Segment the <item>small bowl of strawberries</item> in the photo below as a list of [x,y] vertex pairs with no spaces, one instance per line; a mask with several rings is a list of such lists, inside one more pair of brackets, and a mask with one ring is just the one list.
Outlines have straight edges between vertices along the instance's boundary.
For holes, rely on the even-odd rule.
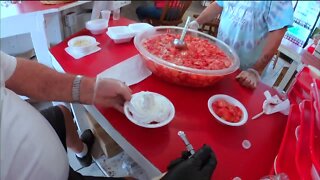
[[221,123],[224,124],[231,126],[240,126],[246,123],[248,118],[248,114],[246,109],[241,102],[240,102],[236,99],[230,96],[222,94],[218,94],[209,98],[208,103],[208,107],[210,112],[214,117],[216,119]]

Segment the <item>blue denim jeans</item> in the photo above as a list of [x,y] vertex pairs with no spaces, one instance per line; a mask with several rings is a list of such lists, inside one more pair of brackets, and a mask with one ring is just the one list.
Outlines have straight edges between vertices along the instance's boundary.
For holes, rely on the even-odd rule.
[[139,20],[141,21],[148,18],[156,19],[160,19],[162,11],[162,9],[161,8],[157,8],[154,6],[140,6],[136,9],[136,13],[137,15]]
[[[139,20],[142,21],[145,19],[149,18],[156,19],[160,19],[162,12],[162,8],[158,8],[154,6],[140,6],[136,9],[136,13],[137,15]],[[166,19],[167,18],[173,18],[179,14],[178,12],[180,11],[179,9],[171,8],[168,11]]]

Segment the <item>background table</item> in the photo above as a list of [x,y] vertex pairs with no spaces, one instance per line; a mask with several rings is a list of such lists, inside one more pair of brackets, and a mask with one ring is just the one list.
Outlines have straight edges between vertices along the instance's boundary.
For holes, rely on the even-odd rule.
[[[181,130],[185,132],[195,149],[199,149],[203,144],[209,144],[215,152],[218,160],[218,165],[213,176],[214,179],[231,179],[235,177],[239,177],[243,179],[257,179],[269,173],[273,166],[274,159],[277,154],[283,134],[286,123],[286,116],[280,114],[264,115],[255,120],[250,120],[252,116],[258,113],[262,110],[262,104],[264,100],[263,92],[269,89],[273,95],[276,92],[262,83],[253,91],[247,89],[242,87],[236,82],[235,77],[239,71],[237,71],[216,84],[212,87],[206,88],[191,88],[179,86],[162,81],[153,75],[138,84],[131,86],[133,92],[146,91],[151,91],[159,93],[171,100],[175,107],[176,113],[172,122],[166,126],[155,129],[148,129],[137,126],[129,121],[124,115],[112,109],[106,109],[95,106],[85,106],[88,111],[94,116],[99,123],[132,158],[146,170],[150,177],[154,176],[166,171],[166,168],[170,161],[180,156],[180,153],[185,150],[185,146],[180,138],[178,137],[177,132]],[[138,53],[132,42],[125,44],[114,44],[112,40],[105,34],[94,36],[100,43],[101,51],[85,57],[76,61],[63,50],[67,45],[67,39],[50,50],[56,62],[54,67],[66,72],[76,74],[81,74],[94,77],[104,70]],[[216,94],[226,94],[234,97],[244,104],[248,111],[249,119],[245,125],[240,127],[232,127],[223,125],[217,122],[210,113],[207,107],[207,102],[210,97]],[[122,18],[118,21],[110,21],[109,26],[126,25],[133,22],[127,19]],[[243,139],[251,141],[251,148],[245,150],[242,146]],[[91,35],[88,31],[84,30],[72,36],[85,35]]]
[[283,38],[280,45],[278,49],[278,51],[284,54],[289,57],[292,61],[290,64],[289,68],[286,73],[284,77],[282,79],[278,87],[276,88],[280,91],[283,91],[290,80],[294,74],[298,67],[301,63],[301,51],[302,53],[304,49],[301,47],[284,38]]
[[[6,7],[1,5],[1,29],[0,38],[4,38],[7,37],[21,34],[30,33],[33,44],[37,58],[40,63],[44,64],[49,67],[52,67],[51,62],[51,58],[48,49],[49,49],[49,45],[46,32],[46,24],[45,20],[44,15],[49,14],[53,14],[52,19],[55,19],[58,23],[55,24],[57,31],[56,37],[61,33],[60,26],[60,19],[59,12],[68,8],[74,7],[91,1],[77,1],[69,3],[65,3],[54,5],[45,5],[38,1],[23,1],[20,3],[10,4]],[[60,42],[62,40],[61,34],[60,36]]]

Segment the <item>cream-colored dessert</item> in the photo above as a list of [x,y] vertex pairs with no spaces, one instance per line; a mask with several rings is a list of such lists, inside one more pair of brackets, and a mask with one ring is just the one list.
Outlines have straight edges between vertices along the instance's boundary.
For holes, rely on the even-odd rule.
[[147,92],[142,92],[139,94],[137,94],[131,99],[129,109],[131,111],[132,115],[136,120],[144,123],[159,122],[164,121],[169,116],[170,112],[170,106],[168,100],[163,97],[159,95],[154,94]]

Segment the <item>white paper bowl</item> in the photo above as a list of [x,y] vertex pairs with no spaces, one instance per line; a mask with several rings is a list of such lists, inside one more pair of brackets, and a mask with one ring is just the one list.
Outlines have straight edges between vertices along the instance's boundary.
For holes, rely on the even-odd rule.
[[129,24],[128,26],[129,28],[134,34],[135,35],[141,32],[143,32],[148,29],[151,28],[153,28],[153,26],[147,23],[135,23],[133,24]]
[[126,26],[116,26],[108,28],[107,34],[116,44],[129,42],[133,38],[135,34]]
[[72,38],[72,39],[68,41],[68,46],[74,51],[84,53],[89,52],[91,50],[98,44],[95,38],[90,36],[77,36],[79,37]]
[[171,101],[164,96],[160,94],[152,92],[143,91],[135,94],[133,94],[132,99],[141,97],[144,93],[150,93],[154,95],[155,96],[161,97],[162,99],[166,101],[169,106],[169,113],[167,117],[163,120],[161,122],[155,123],[145,123],[140,121],[136,119],[130,111],[129,104],[129,102],[126,102],[124,106],[124,112],[127,118],[133,123],[139,126],[147,128],[158,128],[166,125],[172,121],[174,117],[175,113],[175,109],[174,106]]
[[86,23],[86,29],[88,29],[91,33],[95,35],[104,33],[105,29],[106,30],[108,26],[108,20],[104,19],[93,19],[95,20],[91,20],[87,22]]
[[[231,126],[240,126],[246,123],[248,118],[248,114],[246,109],[241,102],[240,102],[234,98],[230,96],[222,94],[217,94],[219,95],[215,95],[209,98],[208,103],[208,107],[210,112],[214,117],[216,119],[221,123],[224,124]],[[219,117],[214,111],[212,107],[212,105],[216,100],[220,100],[218,99],[222,99],[228,102],[229,103],[239,107],[241,110],[243,114],[241,119],[239,122],[235,123],[229,122]]]

